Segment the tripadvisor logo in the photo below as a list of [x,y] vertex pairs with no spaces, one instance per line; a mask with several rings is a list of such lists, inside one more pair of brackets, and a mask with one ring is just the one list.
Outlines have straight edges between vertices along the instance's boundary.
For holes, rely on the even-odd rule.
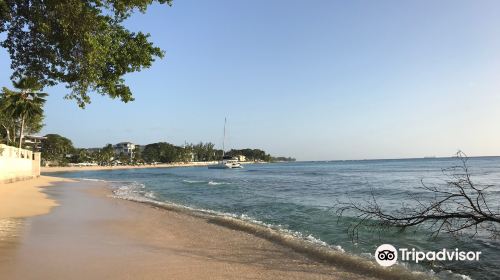
[[417,263],[424,261],[478,261],[481,253],[480,251],[460,251],[457,247],[453,250],[443,249],[436,251],[419,251],[414,248],[410,249],[405,248],[401,248],[398,250],[393,246],[389,244],[383,244],[378,247],[375,252],[375,259],[379,265],[386,267],[394,265],[398,259],[401,261],[409,261]]
[[394,265],[397,261],[398,257],[398,253],[395,247],[389,244],[383,244],[378,247],[375,253],[375,258],[377,262],[378,263],[382,266],[386,267]]

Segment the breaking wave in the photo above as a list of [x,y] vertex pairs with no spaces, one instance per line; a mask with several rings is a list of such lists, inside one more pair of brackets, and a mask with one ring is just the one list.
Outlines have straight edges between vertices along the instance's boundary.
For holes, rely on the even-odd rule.
[[110,182],[108,181],[99,179],[89,178],[80,178],[82,179],[78,179],[84,181],[99,182]]
[[145,185],[137,182],[128,182],[124,184],[123,183],[113,182],[112,184],[114,197],[126,199],[131,200],[135,200],[139,201],[142,199],[155,199],[157,198],[154,192],[146,190]]
[[[427,279],[437,275],[432,271],[419,271],[410,269],[404,264],[395,265],[389,268],[383,268],[376,264],[371,254],[355,255],[347,252],[339,245],[330,245],[312,235],[304,235],[303,233],[286,229],[278,225],[269,224],[252,218],[244,214],[239,215],[206,209],[192,207],[164,201],[158,201],[154,193],[146,190],[145,185],[137,182],[116,182],[111,184],[113,193],[112,197],[146,204],[164,209],[170,211],[178,212],[207,220],[207,222],[248,233],[287,247],[320,261],[331,263],[338,266],[370,276],[379,277],[386,279]],[[450,273],[453,277],[446,277],[446,279],[468,279],[461,275]]]
[[223,185],[228,184],[224,182],[220,182],[209,180],[211,181],[195,180],[181,180],[185,183],[190,184],[196,184],[213,185],[211,186],[219,185]]

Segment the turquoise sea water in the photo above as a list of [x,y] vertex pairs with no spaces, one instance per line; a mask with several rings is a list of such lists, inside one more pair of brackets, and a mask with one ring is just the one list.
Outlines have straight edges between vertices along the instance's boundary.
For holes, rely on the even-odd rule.
[[[202,167],[139,169],[62,173],[57,175],[74,178],[99,179],[109,181],[118,197],[141,201],[147,200],[173,203],[199,209],[211,210],[215,213],[230,215],[249,222],[270,226],[322,246],[327,246],[335,250],[342,250],[369,258],[373,255],[378,244],[389,243],[398,248],[414,248],[421,250],[459,249],[465,251],[482,251],[480,262],[439,262],[408,266],[412,269],[434,273],[439,277],[445,279],[500,279],[500,242],[483,237],[481,233],[474,239],[455,239],[445,235],[432,239],[424,229],[418,231],[377,233],[373,231],[361,231],[358,240],[353,242],[347,233],[347,227],[355,219],[348,217],[339,220],[332,209],[340,201],[364,201],[374,195],[385,210],[398,209],[403,201],[410,201],[416,197],[426,200],[426,194],[420,188],[422,179],[429,184],[440,184],[446,177],[441,171],[458,163],[455,158],[443,159],[370,160],[362,161],[305,162],[245,165],[241,170],[219,170]],[[488,195],[491,205],[498,209],[500,202],[500,157],[470,158],[468,163],[471,169],[473,181],[480,184],[491,184]]]

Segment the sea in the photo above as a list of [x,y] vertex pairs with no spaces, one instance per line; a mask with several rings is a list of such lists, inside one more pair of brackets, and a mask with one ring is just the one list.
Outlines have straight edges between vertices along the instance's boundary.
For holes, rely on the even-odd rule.
[[[426,226],[403,231],[370,227],[360,227],[354,237],[349,230],[359,221],[354,212],[347,212],[341,217],[336,210],[345,203],[359,203],[363,206],[374,198],[384,211],[397,211],[405,205],[415,205],[417,199],[424,204],[432,198],[427,191],[422,189],[423,185],[444,188],[451,175],[447,170],[462,163],[456,158],[424,158],[417,159],[299,162],[259,164],[247,164],[241,169],[222,170],[199,167],[158,168],[71,172],[56,174],[61,177],[108,181],[116,198],[168,206],[219,217],[229,217],[245,224],[269,228],[285,236],[296,238],[310,245],[337,252],[358,256],[363,259],[374,260],[375,249],[382,244],[390,244],[397,248],[405,248],[425,251],[456,250],[481,252],[480,261],[432,261],[418,263],[398,261],[406,269],[442,279],[500,279],[500,241],[480,229],[476,236],[450,236],[447,232],[434,237]],[[490,209],[498,213],[500,208],[500,157],[479,157],[467,159],[467,165],[473,182],[478,186],[489,186],[485,193]]]

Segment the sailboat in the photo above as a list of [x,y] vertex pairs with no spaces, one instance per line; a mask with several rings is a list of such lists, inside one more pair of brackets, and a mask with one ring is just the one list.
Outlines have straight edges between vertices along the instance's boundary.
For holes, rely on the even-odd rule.
[[242,168],[242,166],[239,162],[237,158],[225,155],[225,147],[226,127],[227,120],[225,117],[224,126],[224,132],[223,143],[222,147],[223,153],[222,159],[216,164],[207,166],[210,169],[227,169],[238,168]]

